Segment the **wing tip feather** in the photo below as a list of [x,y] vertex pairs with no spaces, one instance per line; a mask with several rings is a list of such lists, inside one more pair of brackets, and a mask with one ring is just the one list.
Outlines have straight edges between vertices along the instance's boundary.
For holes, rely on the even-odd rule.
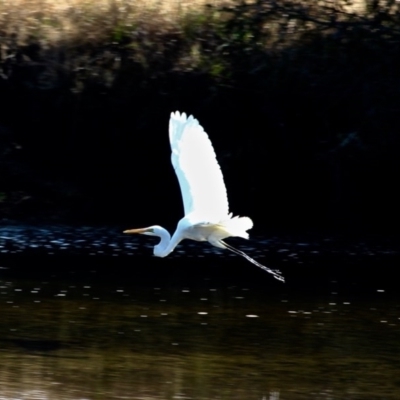
[[173,120],[178,121],[182,123],[189,123],[193,122],[194,123],[199,124],[199,122],[193,115],[187,114],[184,112],[174,111],[176,112],[171,112],[170,118],[171,122]]

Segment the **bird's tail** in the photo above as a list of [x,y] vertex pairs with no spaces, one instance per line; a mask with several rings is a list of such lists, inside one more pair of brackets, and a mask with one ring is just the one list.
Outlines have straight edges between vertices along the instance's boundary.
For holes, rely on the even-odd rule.
[[225,248],[236,254],[241,256],[248,260],[248,261],[274,276],[274,278],[282,282],[286,282],[284,278],[279,270],[273,270],[259,263],[255,260],[242,251],[237,249],[221,240],[218,242]]
[[246,232],[253,227],[253,221],[248,217],[242,217],[236,216],[232,218],[230,214],[229,218],[221,223],[229,233],[229,236],[234,236],[243,238],[248,239],[250,235]]

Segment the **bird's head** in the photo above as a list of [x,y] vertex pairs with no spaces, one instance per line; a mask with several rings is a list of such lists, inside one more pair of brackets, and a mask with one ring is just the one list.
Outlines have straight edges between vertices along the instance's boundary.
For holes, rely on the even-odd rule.
[[168,250],[167,246],[170,242],[171,237],[168,231],[158,225],[154,225],[146,228],[132,229],[126,230],[122,233],[131,234],[141,234],[155,237],[159,237],[161,240],[154,248],[154,255],[160,257],[164,257],[169,254],[171,250]]
[[160,231],[164,229],[159,226],[155,225],[156,226],[151,226],[146,228],[130,229],[123,231],[123,233],[128,234],[141,234],[151,236],[160,236]]

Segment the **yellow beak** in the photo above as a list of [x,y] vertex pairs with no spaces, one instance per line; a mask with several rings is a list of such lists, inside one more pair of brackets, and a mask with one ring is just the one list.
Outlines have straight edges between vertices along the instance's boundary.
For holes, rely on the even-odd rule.
[[123,233],[128,234],[138,234],[143,233],[147,231],[147,228],[140,228],[138,229],[131,229],[123,231]]

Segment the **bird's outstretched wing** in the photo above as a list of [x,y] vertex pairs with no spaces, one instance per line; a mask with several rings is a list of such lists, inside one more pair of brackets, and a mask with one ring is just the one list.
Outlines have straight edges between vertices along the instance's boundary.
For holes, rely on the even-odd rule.
[[183,200],[185,216],[194,213],[199,218],[209,222],[218,221],[222,218],[228,216],[229,210],[227,195],[222,173],[213,148],[207,134],[197,120],[192,116],[187,117],[185,113],[176,112],[171,114],[169,125],[169,135],[172,153],[171,158],[180,186]]

